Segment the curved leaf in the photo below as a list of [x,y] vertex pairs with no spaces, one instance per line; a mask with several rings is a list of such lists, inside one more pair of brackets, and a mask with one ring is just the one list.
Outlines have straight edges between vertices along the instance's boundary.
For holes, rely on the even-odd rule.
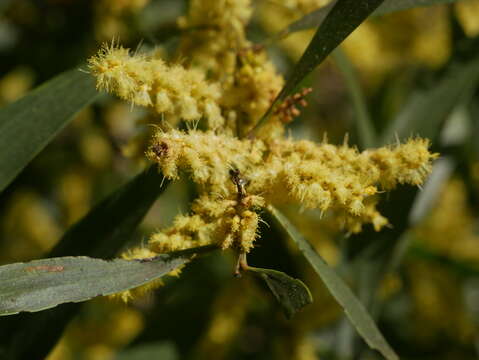
[[75,114],[93,101],[98,95],[94,85],[93,77],[76,69],[64,73],[47,82],[17,101],[0,109],[0,192],[4,189],[20,172],[53,138],[72,118]]
[[282,272],[270,269],[257,268],[253,267],[248,267],[248,270],[257,273],[266,283],[271,291],[283,308],[287,317],[292,318],[295,314],[297,312],[307,305],[311,304],[313,300],[311,293],[307,286],[300,279],[295,279]]
[[[275,37],[277,39],[287,36],[292,33],[314,28],[321,25],[325,19],[328,13],[332,8],[336,2],[336,0],[326,6],[315,10],[305,15],[301,18],[288,25],[285,29],[278,33]],[[439,4],[452,3],[461,0],[385,0],[374,12],[371,16],[379,16],[412,8],[430,6]]]
[[264,123],[270,115],[274,106],[283,100],[298,86],[300,82],[322,62],[343,40],[367,18],[384,0],[337,0],[332,6],[300,59],[293,68],[292,72],[283,88],[264,115],[259,121],[254,129],[250,132],[250,136],[254,134]]
[[383,337],[373,320],[362,304],[339,276],[335,272],[321,257],[314,249],[311,245],[296,229],[282,213],[270,206],[268,209],[272,215],[276,220],[285,230],[298,247],[320,277],[332,295],[344,309],[345,313],[355,328],[370,347],[379,351],[387,360],[398,360],[398,357]]
[[0,316],[15,314],[22,311],[34,312],[51,308],[63,303],[85,301],[98,296],[108,295],[127,290],[139,286],[164,275],[187,262],[193,256],[189,253],[185,255],[161,255],[149,261],[130,261],[119,259],[108,261],[86,257],[65,257],[37,260],[25,263],[17,263],[0,266]]

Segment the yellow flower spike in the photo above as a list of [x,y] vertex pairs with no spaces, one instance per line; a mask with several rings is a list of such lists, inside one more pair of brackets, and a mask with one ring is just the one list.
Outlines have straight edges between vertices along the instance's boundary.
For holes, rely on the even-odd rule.
[[198,64],[211,73],[214,78],[218,78],[233,74],[236,63],[236,50],[245,47],[248,42],[246,38],[245,28],[251,17],[253,10],[250,0],[191,0],[189,6],[189,10],[187,15],[179,19],[178,24],[182,29],[200,29],[194,32],[190,31],[182,38],[180,46],[180,54],[187,54],[194,64]]
[[[157,132],[147,153],[148,157],[157,164],[165,176],[172,179],[178,178],[181,171],[186,171],[201,187],[201,196],[191,205],[191,214],[176,216],[172,226],[153,235],[148,242],[148,250],[156,254],[213,244],[223,249],[236,248],[243,258],[252,250],[257,237],[260,218],[258,211],[270,204],[295,203],[324,211],[331,210],[338,225],[349,233],[359,233],[364,224],[371,223],[376,231],[388,225],[388,220],[376,210],[378,186],[388,190],[400,184],[420,185],[431,170],[431,161],[438,156],[429,152],[429,141],[421,139],[409,139],[406,143],[361,152],[345,144],[337,146],[323,142],[319,144],[310,141],[286,139],[269,142],[258,139],[240,139],[224,134],[191,130],[187,133],[173,129]],[[130,293],[122,295],[127,299]]]
[[[209,193],[223,194],[224,198],[202,196],[192,207],[193,213],[217,229],[210,242],[220,243],[224,249],[237,243],[246,253],[251,249],[259,220],[252,209],[261,209],[265,204],[298,203],[308,208],[316,208],[324,212],[330,209],[343,212],[347,218],[344,225],[350,232],[359,232],[363,223],[372,223],[375,229],[380,230],[388,221],[379,214],[369,199],[378,192],[378,185],[388,190],[400,184],[420,185],[431,170],[431,162],[438,155],[429,153],[429,141],[420,139],[410,139],[404,144],[361,152],[346,145],[337,146],[326,143],[317,144],[310,141],[279,140],[269,143],[258,140],[241,139],[207,132],[192,131],[188,133],[172,130],[156,134],[148,156],[157,163],[167,177],[176,178],[180,169],[186,170],[192,174],[193,180],[204,186]],[[234,186],[231,176],[231,167],[238,170],[244,180],[244,189],[239,201],[235,201],[239,190]],[[172,148],[173,156],[164,151],[154,153],[154,149]],[[220,224],[221,216],[230,219],[228,225]],[[176,169],[173,173],[168,169]]]
[[97,78],[97,88],[115,94],[121,98],[137,105],[149,107],[174,119],[182,119],[188,121],[197,121],[204,117],[208,119],[208,126],[212,129],[216,129],[222,126],[224,122],[218,103],[221,93],[217,84],[207,82],[202,72],[194,69],[186,69],[179,65],[170,66],[152,54],[131,54],[129,50],[111,43],[102,47],[96,56],[91,57],[88,61],[90,71]]

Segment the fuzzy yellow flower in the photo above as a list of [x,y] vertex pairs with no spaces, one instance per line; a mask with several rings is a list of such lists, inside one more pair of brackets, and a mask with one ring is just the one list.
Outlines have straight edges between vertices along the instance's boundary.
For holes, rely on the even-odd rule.
[[224,121],[217,102],[221,94],[217,85],[206,81],[202,72],[194,69],[186,69],[179,65],[168,65],[162,60],[151,54],[131,54],[130,50],[113,44],[104,45],[97,55],[88,60],[90,72],[96,77],[98,89],[113,93],[135,105],[145,106],[153,108],[157,113],[188,121],[198,121],[203,117],[207,118],[209,127],[213,129],[220,127]]
[[421,139],[410,139],[405,144],[368,150],[361,152],[345,144],[338,146],[326,143],[319,144],[304,140],[283,139],[269,143],[259,139],[240,139],[223,134],[219,135],[209,132],[191,131],[187,133],[176,130],[157,133],[147,154],[150,159],[157,162],[165,177],[176,179],[182,170],[190,174],[192,180],[201,186],[205,194],[216,194],[216,197],[202,196],[194,203],[192,216],[178,218],[174,226],[154,236],[151,241],[162,244],[151,249],[160,252],[177,249],[180,241],[185,247],[215,242],[225,249],[236,244],[245,252],[249,252],[256,237],[259,218],[255,211],[269,204],[294,203],[323,211],[332,210],[338,212],[342,227],[353,233],[360,231],[363,223],[371,223],[377,231],[389,223],[375,208],[376,201],[374,195],[380,191],[392,189],[398,184],[420,185],[431,170],[431,162],[437,156],[428,151],[429,141]]

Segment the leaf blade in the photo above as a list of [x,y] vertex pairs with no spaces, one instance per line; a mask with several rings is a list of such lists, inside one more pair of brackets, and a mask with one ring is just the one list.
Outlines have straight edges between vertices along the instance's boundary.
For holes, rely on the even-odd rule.
[[250,133],[251,137],[265,122],[272,112],[274,106],[286,98],[310,72],[314,70],[343,40],[373,12],[384,0],[337,0],[332,6],[300,59],[294,67],[291,74],[282,89],[269,108]]
[[283,308],[287,317],[290,319],[300,310],[313,302],[312,294],[308,288],[301,280],[293,278],[282,272],[270,269],[258,268],[248,266],[248,270],[258,274],[265,282],[275,297]]
[[[319,8],[305,15],[299,19],[293,22],[275,36],[274,39],[279,39],[287,36],[292,33],[305,30],[311,29],[321,25],[325,19],[328,13],[337,1],[333,1],[333,2],[321,8]],[[451,3],[462,0],[385,0],[372,14],[373,17],[380,16],[417,7],[424,7]]]
[[93,77],[74,69],[61,74],[40,86],[19,100],[0,109],[0,192],[4,189],[21,171],[53,138],[74,116],[79,111],[92,102],[99,94],[95,89]]
[[386,341],[378,329],[376,325],[366,310],[342,279],[333,271],[308,242],[294,227],[284,215],[271,206],[268,209],[277,222],[283,227],[291,238],[297,245],[306,258],[320,277],[333,296],[343,308],[348,318],[359,333],[370,347],[379,351],[387,360],[398,360],[398,357]]
[[131,261],[120,259],[109,261],[87,257],[64,257],[36,260],[25,263],[18,263],[0,266],[0,286],[3,290],[0,294],[0,316],[16,314],[22,311],[35,312],[51,308],[63,303],[85,301],[97,296],[103,296],[131,289],[163,276],[179,266],[184,264],[191,258],[191,254],[175,256],[169,255],[161,255],[151,261]]

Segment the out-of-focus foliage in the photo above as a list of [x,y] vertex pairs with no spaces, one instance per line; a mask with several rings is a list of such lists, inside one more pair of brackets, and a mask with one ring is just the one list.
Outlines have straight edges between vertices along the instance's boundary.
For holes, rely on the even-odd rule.
[[[478,283],[479,271],[479,148],[476,143],[479,129],[479,95],[477,83],[470,83],[471,93],[456,100],[453,112],[446,114],[446,127],[441,123],[427,130],[433,135],[433,151],[449,156],[455,165],[450,178],[435,195],[431,212],[412,228],[407,221],[416,193],[400,186],[378,207],[393,224],[377,233],[367,224],[362,234],[353,235],[338,231],[337,217],[288,206],[282,210],[329,264],[333,265],[374,315],[383,334],[402,359],[474,359],[478,357],[477,342],[479,335]],[[199,259],[186,268],[179,279],[169,279],[155,292],[125,304],[100,299],[84,304],[48,358],[55,359],[136,359],[145,354],[164,354],[164,359],[379,359],[379,354],[369,352],[344,320],[343,312],[292,243],[266,218],[260,229],[262,239],[249,258],[251,265],[279,270],[303,281],[310,288],[315,301],[289,321],[285,319],[281,308],[262,282],[246,274],[238,280],[232,276],[235,259],[229,254],[216,254]],[[112,97],[104,96],[82,112],[30,163],[6,190],[0,193],[0,265],[45,257],[68,228],[140,168],[145,142],[152,130],[150,114]],[[0,8],[0,105],[7,105],[66,69],[83,67],[82,62],[97,52],[101,42],[116,39],[129,48],[153,49],[170,59],[178,47],[197,45],[178,42],[180,33],[196,30],[177,27],[176,18],[188,12],[187,0],[89,0],[15,0]],[[449,75],[479,57],[479,0],[463,0],[452,4],[408,10],[366,20],[341,46],[353,67],[374,131],[380,136],[399,112],[408,106],[411,93],[429,93]],[[326,133],[331,143],[341,145],[349,132],[349,145],[361,144],[355,122],[357,118],[341,69],[330,58],[304,81],[313,90],[300,117],[288,128],[293,137],[320,141]],[[328,1],[256,1],[246,36],[267,46],[268,53],[277,67],[287,74],[306,47],[315,31],[298,32],[276,42],[270,39],[290,23]],[[177,212],[186,212],[197,191],[188,179],[171,186],[152,209],[130,243],[141,244],[151,231],[169,225]],[[381,263],[400,253],[398,265],[394,270]],[[463,135],[448,143],[454,131]],[[243,109],[253,112],[246,99]]]

